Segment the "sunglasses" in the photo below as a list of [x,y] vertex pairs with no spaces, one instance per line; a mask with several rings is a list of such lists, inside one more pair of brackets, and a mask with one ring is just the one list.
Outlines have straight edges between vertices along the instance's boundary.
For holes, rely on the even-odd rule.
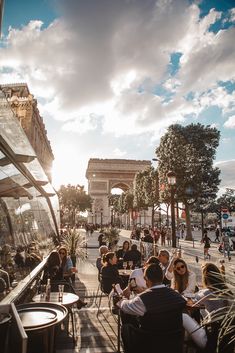
[[60,255],[65,255],[67,253],[63,252],[59,252]]
[[178,271],[185,268],[185,265],[180,265],[182,266],[177,266],[176,269]]

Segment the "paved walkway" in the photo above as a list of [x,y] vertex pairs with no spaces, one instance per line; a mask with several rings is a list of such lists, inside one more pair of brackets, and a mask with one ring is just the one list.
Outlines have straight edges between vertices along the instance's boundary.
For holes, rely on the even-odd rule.
[[[80,310],[75,309],[77,333],[77,343],[74,349],[71,342],[62,338],[57,345],[56,353],[109,353],[118,351],[115,349],[116,341],[117,324],[114,317],[110,314],[108,299],[103,296],[101,306],[102,311],[97,319],[97,307],[94,302],[94,298],[98,287],[97,272],[95,265],[96,258],[98,257],[98,232],[94,232],[93,235],[87,238],[88,250],[88,257],[86,262],[78,264],[78,277],[76,280],[75,286],[80,298],[88,302],[87,307]],[[182,256],[186,261],[191,269],[196,273],[198,282],[201,283],[201,266],[205,261],[203,255],[203,245],[201,245],[199,240],[193,243],[189,241],[180,240],[180,244],[182,252]],[[213,243],[210,249],[211,261],[220,266],[220,261],[224,257],[217,251],[218,245]],[[226,274],[234,273],[235,255],[233,252],[231,261],[225,260]],[[119,241],[119,245],[130,236],[130,232],[126,231]],[[199,259],[199,263],[196,262],[196,255]]]

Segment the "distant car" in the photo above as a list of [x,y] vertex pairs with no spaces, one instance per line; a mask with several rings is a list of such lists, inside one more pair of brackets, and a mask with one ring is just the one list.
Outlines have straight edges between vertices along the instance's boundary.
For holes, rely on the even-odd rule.
[[216,230],[216,226],[214,225],[209,225],[205,228],[209,231],[215,231]]

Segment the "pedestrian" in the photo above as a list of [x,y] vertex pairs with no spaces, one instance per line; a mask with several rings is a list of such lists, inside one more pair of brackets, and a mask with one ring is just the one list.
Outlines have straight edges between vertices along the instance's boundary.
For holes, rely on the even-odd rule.
[[211,240],[208,236],[207,231],[208,230],[204,230],[204,235],[202,241],[203,244],[204,242],[204,259],[208,259],[209,258],[210,260],[211,255],[210,257],[209,251]]
[[230,253],[230,241],[229,237],[227,233],[223,233],[222,240],[222,244],[224,255],[225,258],[226,256],[226,252],[228,257],[229,262],[231,260]]
[[172,234],[171,228],[169,227],[168,227],[166,235],[167,241],[167,245],[170,246],[171,246]]
[[220,231],[218,227],[215,232],[215,238],[214,242],[217,242],[217,240],[220,244]]
[[166,230],[164,226],[161,231],[161,246],[163,246],[164,248],[165,244],[166,234]]

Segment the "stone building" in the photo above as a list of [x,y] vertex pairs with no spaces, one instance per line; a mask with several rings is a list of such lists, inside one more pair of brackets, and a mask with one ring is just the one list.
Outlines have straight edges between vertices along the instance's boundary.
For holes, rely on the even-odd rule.
[[54,158],[51,146],[47,136],[47,132],[44,125],[42,117],[40,115],[37,105],[37,101],[34,97],[29,91],[28,87],[26,83],[19,83],[15,84],[5,84],[1,85],[1,88],[4,93],[14,112],[26,134],[32,146],[35,151],[39,161],[48,177],[51,182],[51,173],[52,163]]

